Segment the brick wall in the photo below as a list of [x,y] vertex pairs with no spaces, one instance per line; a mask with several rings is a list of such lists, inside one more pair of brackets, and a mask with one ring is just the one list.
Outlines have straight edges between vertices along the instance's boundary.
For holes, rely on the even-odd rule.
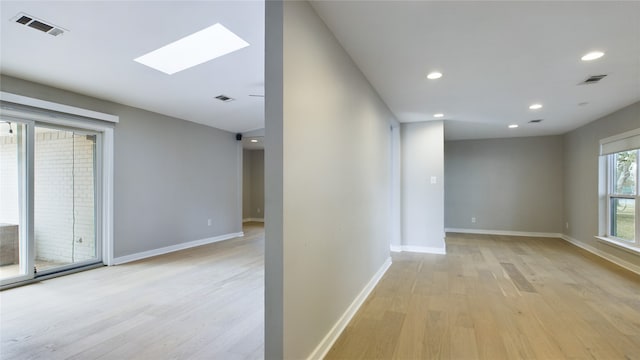
[[36,259],[65,263],[77,262],[95,257],[94,198],[94,140],[83,135],[75,135],[69,131],[47,130],[36,132],[35,151],[34,216],[36,251]]
[[18,206],[17,177],[17,147],[16,136],[3,133],[0,137],[0,223],[13,224],[18,224],[19,218]]
[[[35,143],[34,222],[36,253],[36,260],[45,260],[57,263],[69,263],[81,261],[95,257],[94,190],[94,164],[95,142],[92,137],[81,135],[73,135],[73,132],[38,128],[36,132]],[[17,161],[16,136],[1,136],[0,144],[0,223],[18,224]]]

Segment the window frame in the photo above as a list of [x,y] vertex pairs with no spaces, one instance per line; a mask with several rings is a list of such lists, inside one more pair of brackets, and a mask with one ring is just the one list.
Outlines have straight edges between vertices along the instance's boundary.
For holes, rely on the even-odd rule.
[[[636,185],[638,188],[634,197],[636,206],[635,223],[636,221],[635,234],[635,241],[631,242],[615,237],[611,237],[611,210],[612,178],[614,178],[611,172],[610,160],[612,154],[630,150],[636,150],[640,149],[640,128],[636,128],[631,130],[604,138],[599,140],[598,173],[598,234],[594,237],[602,243],[640,257],[640,179],[636,176]],[[638,166],[636,171],[640,171],[640,166]],[[638,165],[640,165],[640,159],[638,159]]]
[[[640,249],[640,173],[640,149],[631,149],[605,155],[606,159],[606,223],[605,240],[611,239],[617,243],[621,243],[632,247]],[[634,228],[635,232],[633,240],[621,238],[612,234],[613,217],[612,208],[612,199],[627,199],[634,200],[635,209]],[[617,153],[635,150],[636,154],[635,181],[635,194],[619,194],[615,193],[615,187],[616,181],[615,177],[616,167],[616,162],[615,157]]]

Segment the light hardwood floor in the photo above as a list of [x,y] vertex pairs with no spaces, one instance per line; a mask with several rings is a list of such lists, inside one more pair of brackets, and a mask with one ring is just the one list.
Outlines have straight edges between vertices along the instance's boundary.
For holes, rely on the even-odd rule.
[[203,246],[114,267],[106,267],[61,277],[22,287],[6,290],[0,293],[0,356],[2,360],[21,359],[258,359],[263,357],[264,321],[264,231],[261,223],[246,223],[244,229],[245,237]]
[[330,351],[327,359],[591,359],[640,359],[640,276],[615,266],[559,239],[453,234],[447,234],[447,255],[438,255],[403,253],[393,255],[393,264]]

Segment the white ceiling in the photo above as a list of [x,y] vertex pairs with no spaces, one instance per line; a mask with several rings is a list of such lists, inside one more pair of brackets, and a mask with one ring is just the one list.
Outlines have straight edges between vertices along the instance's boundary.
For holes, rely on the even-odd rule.
[[[445,113],[445,135],[447,139],[460,139],[561,134],[640,100],[640,2],[563,2],[351,1],[316,1],[311,3],[401,122],[432,120],[432,113]],[[264,94],[264,3],[260,1],[4,1],[0,1],[0,72],[33,81],[236,132],[244,132],[264,127],[264,98],[248,96]],[[219,21],[252,45],[246,48],[177,74],[167,75],[134,62],[134,58]],[[62,36],[54,37],[14,23],[10,20],[19,12],[24,12],[70,30]],[[587,63],[580,61],[582,55],[596,48],[607,53],[602,59]],[[599,85],[579,85],[588,75],[609,74]],[[444,72],[444,78],[429,82],[424,76],[433,69]],[[225,104],[213,98],[222,93],[235,99]],[[528,105],[541,101],[543,109],[531,112]],[[545,119],[541,124],[527,124],[531,119]],[[506,129],[512,123],[521,125],[517,130]]]
[[[264,98],[248,95],[264,95],[264,1],[4,1],[0,3],[0,72],[8,75],[212,126],[233,132],[242,132],[264,127]],[[168,75],[137,63],[132,59],[219,22],[248,42],[250,46],[230,54],[173,75]],[[68,30],[64,35],[55,37],[16,23],[11,19],[21,11]],[[224,103],[213,98],[221,94],[233,97],[235,101]]]
[[[434,113],[445,113],[445,138],[460,139],[562,134],[640,100],[640,2],[510,1],[484,2],[430,1],[313,1],[313,6],[400,121],[407,122],[431,120]],[[606,52],[604,58],[591,62],[581,62],[580,57],[593,49]],[[589,75],[608,74],[600,83],[592,85],[577,85]],[[426,74],[436,69],[445,75],[439,80],[426,80]],[[538,101],[545,107],[537,111],[528,110],[528,106]],[[532,119],[545,119],[541,124],[527,124]],[[507,124],[519,124],[519,129],[508,129]]]

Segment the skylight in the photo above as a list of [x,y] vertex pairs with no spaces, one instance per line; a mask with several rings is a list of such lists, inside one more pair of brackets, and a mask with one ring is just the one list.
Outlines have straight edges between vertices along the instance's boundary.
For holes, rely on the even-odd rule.
[[134,59],[137,62],[170,75],[206,62],[216,58],[233,52],[248,46],[248,43],[219,23],[216,24],[194,33],[158,49]]

